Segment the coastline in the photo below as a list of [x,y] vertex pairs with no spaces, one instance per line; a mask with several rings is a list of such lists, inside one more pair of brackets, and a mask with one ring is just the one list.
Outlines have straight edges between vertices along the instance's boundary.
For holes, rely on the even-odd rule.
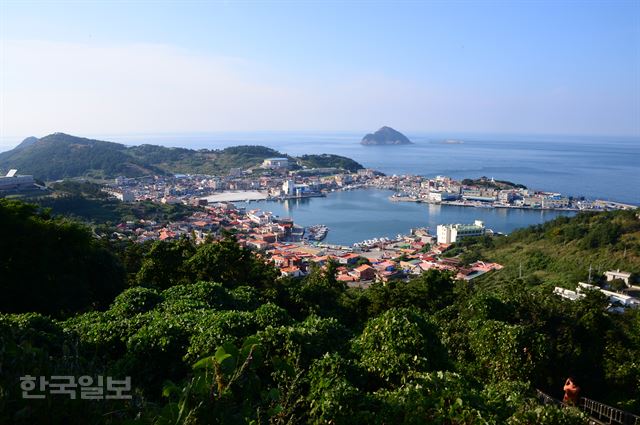
[[[577,208],[541,207],[518,205],[493,204],[469,201],[432,201],[427,199],[423,199],[408,197],[400,197],[391,195],[388,199],[392,202],[410,202],[431,204],[480,208],[493,208],[514,209],[548,211],[595,212],[605,211],[607,209],[584,209]],[[597,200],[593,202],[614,206],[618,209],[638,209],[639,207],[635,205],[625,203]]]

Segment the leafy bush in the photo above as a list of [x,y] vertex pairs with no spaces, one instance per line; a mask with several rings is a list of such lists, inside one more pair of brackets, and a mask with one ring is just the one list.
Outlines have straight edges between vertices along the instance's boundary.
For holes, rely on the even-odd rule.
[[404,376],[411,372],[438,370],[447,366],[446,353],[439,340],[437,328],[421,314],[415,310],[404,308],[388,310],[378,317],[369,320],[361,334],[353,342],[353,350],[358,354],[360,363],[366,370],[388,382],[400,382]]
[[117,296],[110,308],[110,312],[115,316],[120,317],[130,317],[136,314],[146,312],[154,308],[162,299],[162,297],[155,290],[141,287],[134,287],[126,290]]

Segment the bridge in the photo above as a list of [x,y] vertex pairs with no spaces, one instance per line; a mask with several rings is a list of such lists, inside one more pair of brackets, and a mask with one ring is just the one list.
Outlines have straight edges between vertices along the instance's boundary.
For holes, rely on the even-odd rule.
[[[581,397],[577,407],[586,413],[590,416],[589,421],[589,425],[640,425],[640,416],[635,415],[630,413],[604,404],[587,398]],[[552,404],[561,407],[568,407],[570,406],[558,400],[539,390],[536,390],[538,399],[544,404]]]

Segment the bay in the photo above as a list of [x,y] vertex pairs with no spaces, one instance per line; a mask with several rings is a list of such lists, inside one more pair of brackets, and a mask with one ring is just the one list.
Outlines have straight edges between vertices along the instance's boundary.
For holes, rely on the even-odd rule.
[[332,244],[349,245],[376,237],[386,237],[393,238],[398,234],[407,234],[411,228],[428,227],[434,235],[438,224],[457,223],[472,223],[476,220],[483,220],[487,227],[497,232],[509,233],[518,228],[541,223],[563,215],[572,215],[572,212],[508,209],[479,208],[428,204],[409,202],[392,202],[387,199],[393,192],[388,190],[368,189],[332,192],[323,198],[310,198],[282,201],[255,201],[234,203],[249,209],[260,209],[271,212],[281,217],[292,217],[297,225],[308,226],[318,224],[327,225],[330,230],[324,242]]

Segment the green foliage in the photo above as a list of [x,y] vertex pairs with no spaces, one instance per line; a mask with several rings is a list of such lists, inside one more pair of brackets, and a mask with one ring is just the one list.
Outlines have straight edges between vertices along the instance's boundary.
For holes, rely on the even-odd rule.
[[117,258],[97,241],[86,228],[71,221],[51,218],[47,211],[40,210],[34,205],[0,198],[0,218],[4,232],[0,242],[0,312],[26,312],[33,311],[55,315],[64,315],[85,309],[106,307],[124,287],[124,271]]
[[297,158],[299,164],[309,168],[334,168],[341,169],[353,172],[364,168],[361,164],[349,158],[337,155],[329,154],[321,154],[319,155],[303,155]]
[[210,313],[200,319],[197,330],[191,338],[187,352],[186,359],[192,362],[205,356],[210,355],[216,347],[225,343],[237,344],[249,335],[253,335],[259,328],[255,313],[236,311],[220,312]]
[[411,372],[429,371],[447,367],[446,353],[439,339],[436,326],[431,323],[418,310],[406,309],[392,309],[369,321],[360,335],[353,342],[353,349],[358,354],[360,363],[364,368],[375,376],[389,382],[400,382]]
[[128,149],[125,145],[76,137],[61,133],[55,133],[39,139],[36,143],[22,149],[16,149],[0,154],[0,169],[17,168],[26,174],[31,174],[38,178],[45,180],[56,180],[69,177],[88,176],[99,178],[125,175],[133,177],[151,174],[165,174],[162,170],[129,155]]
[[432,313],[451,304],[454,299],[454,289],[455,283],[450,273],[442,273],[435,270],[429,270],[407,282],[399,281],[393,281],[385,284],[377,283],[371,286],[366,295],[369,301],[369,313],[375,316],[390,308],[405,307],[417,307]]
[[186,267],[184,263],[195,253],[195,247],[192,242],[187,239],[181,239],[177,241],[156,241],[147,253],[137,274],[137,281],[142,285],[161,289],[165,289],[171,286],[186,282]]
[[335,318],[321,318],[312,314],[303,321],[288,326],[268,327],[256,334],[260,339],[262,344],[270,354],[292,361],[298,359],[304,367],[308,366],[314,358],[318,358],[326,353],[343,350],[347,346],[349,334],[347,329]]
[[55,180],[74,177],[112,178],[121,175],[129,177],[138,177],[148,175],[161,175],[171,173],[194,173],[217,174],[225,173],[234,167],[247,168],[258,164],[267,157],[284,156],[275,150],[259,146],[241,146],[217,150],[195,150],[148,145],[128,147],[121,144],[82,138],[60,133],[56,133],[44,137],[27,147],[14,149],[0,154],[0,169],[15,167],[44,180]]
[[[638,228],[634,217],[624,213],[578,216],[492,240],[480,238],[459,244],[460,252],[481,252],[483,256],[505,255],[507,268],[479,283],[455,282],[449,274],[432,270],[408,281],[372,285],[370,289],[347,288],[335,279],[335,263],[316,269],[305,279],[280,278],[264,259],[238,246],[232,238],[196,246],[186,240],[133,246],[126,243],[103,245],[77,224],[55,220],[33,206],[1,200],[3,216],[23,234],[37,235],[39,243],[55,236],[74,247],[48,245],[79,257],[63,261],[86,261],[86,256],[100,252],[121,260],[132,283],[139,283],[102,302],[87,303],[78,314],[60,321],[37,313],[0,315],[0,423],[69,423],[206,424],[213,423],[282,424],[300,423],[371,424],[502,424],[578,424],[586,420],[574,410],[537,405],[533,388],[560,396],[565,377],[576,375],[584,396],[636,412],[640,410],[640,367],[640,311],[618,315],[607,313],[607,301],[597,292],[588,292],[584,298],[573,303],[552,295],[549,282],[565,264],[556,253],[567,249],[576,260],[607,251],[613,265],[635,265]],[[25,375],[97,375],[132,378],[134,400],[81,403],[55,396],[39,404],[20,398],[19,377]],[[39,249],[23,241],[1,266],[6,270],[20,263],[22,273],[12,270],[17,281],[31,273],[31,251]],[[620,228],[613,245],[584,248],[589,232],[609,234],[608,220]],[[72,284],[86,275],[86,268],[57,269],[49,262],[50,276],[60,276]],[[513,263],[535,270],[535,277],[513,278]],[[1,304],[11,288],[2,280]],[[77,239],[59,235],[80,231]],[[577,241],[564,239],[572,232],[579,236]],[[56,291],[45,294],[57,303]],[[36,291],[50,290],[41,283]],[[48,307],[34,306],[45,314]]]
[[510,425],[527,425],[531,424],[550,425],[584,425],[587,421],[588,417],[576,408],[562,408],[551,405],[540,406],[530,404],[521,409],[508,419],[507,423]]
[[246,285],[260,288],[272,286],[278,274],[276,269],[254,255],[249,249],[240,247],[231,235],[216,243],[206,243],[199,246],[197,250],[184,264],[186,270],[193,280],[207,280],[221,282],[228,287],[233,287],[241,285]]
[[[179,220],[191,215],[198,208],[181,204],[162,204],[150,201],[124,202],[111,198],[105,198],[103,192],[96,196],[85,193],[72,193],[60,192],[57,188],[48,196],[40,196],[29,200],[45,208],[50,208],[53,215],[60,216],[74,217],[82,221],[94,224],[121,223],[128,221],[137,221],[141,219],[152,220],[160,223]],[[113,225],[108,230],[113,231]]]
[[371,423],[375,417],[366,404],[371,403],[371,397],[361,391],[349,381],[349,376],[359,372],[354,365],[336,353],[331,354],[327,353],[312,364],[308,373],[309,387],[307,398],[309,409],[309,422],[315,424],[333,423],[340,424],[359,424]]
[[622,269],[632,272],[640,269],[640,220],[635,216],[636,212],[630,210],[598,213],[580,213],[573,217],[561,217],[543,224],[515,231],[507,237],[494,238],[493,246],[486,246],[478,241],[468,241],[470,245],[465,249],[472,250],[477,249],[483,258],[503,264],[505,268],[498,273],[481,277],[475,280],[486,289],[501,287],[519,277],[520,273],[533,284],[543,284],[548,287],[560,286],[574,289],[577,281],[587,281],[590,266],[594,276],[608,270]]
[[438,371],[439,372],[422,373],[412,377],[396,389],[390,390],[382,390],[376,393],[376,398],[380,400],[383,404],[380,417],[376,418],[376,423],[405,424],[420,424],[429,423],[452,424],[485,424],[486,420],[478,409],[481,400],[469,386],[467,381],[457,374]]
[[256,339],[248,338],[239,349],[231,344],[226,344],[218,348],[214,355],[200,360],[193,365],[194,377],[185,385],[181,387],[171,382],[166,382],[162,394],[170,400],[154,417],[153,422],[157,424],[252,423],[257,419],[257,412],[254,407],[257,403],[271,399],[277,399],[278,394],[271,391],[263,393],[257,373],[263,361],[262,347]]
[[476,186],[494,189],[504,190],[517,188],[526,189],[528,188],[521,184],[516,184],[509,181],[501,180],[490,179],[484,176],[476,179],[463,179],[461,183],[468,186]]
[[542,367],[546,364],[548,348],[544,336],[535,332],[523,325],[512,325],[497,321],[487,320],[472,325],[472,330],[469,336],[470,347],[476,358],[475,366],[477,366],[476,375],[486,377],[490,382],[511,381],[528,381],[541,372]]
[[146,312],[154,308],[162,299],[162,297],[155,290],[141,287],[127,289],[117,296],[110,308],[110,312],[112,312],[115,317],[130,317],[136,314]]

